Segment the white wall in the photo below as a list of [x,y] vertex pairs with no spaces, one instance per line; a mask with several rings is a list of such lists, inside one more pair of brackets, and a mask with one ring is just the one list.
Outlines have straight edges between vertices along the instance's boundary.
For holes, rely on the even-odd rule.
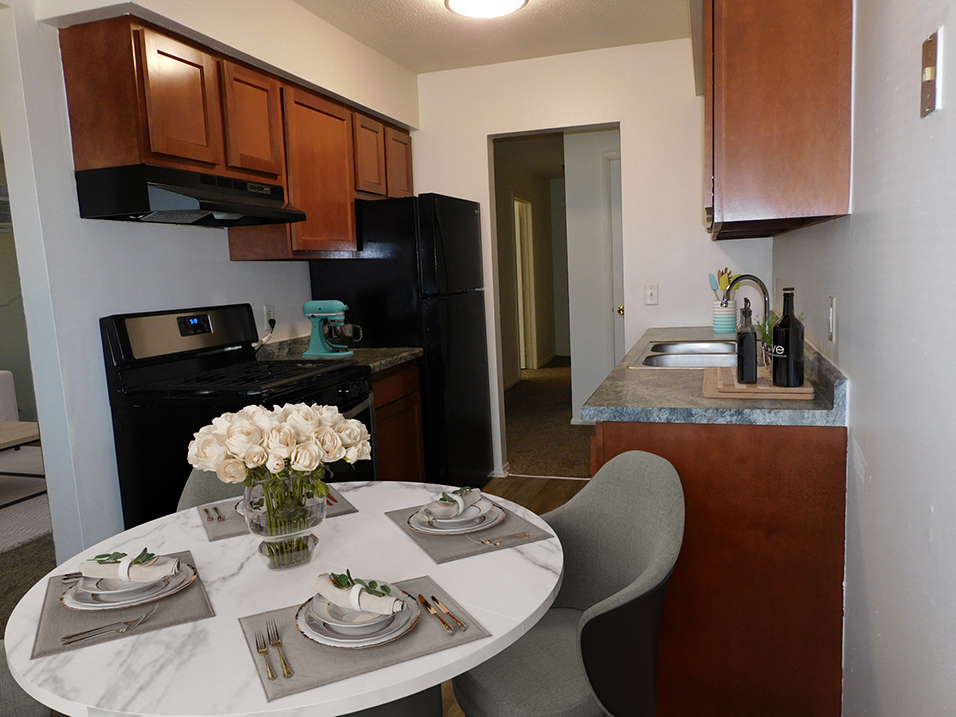
[[[806,313],[807,339],[830,355],[850,377],[850,442],[848,488],[844,711],[845,716],[952,715],[956,698],[956,451],[952,416],[956,399],[951,362],[956,350],[956,296],[953,198],[956,194],[956,57],[953,0],[872,0],[856,4],[855,110],[852,216],[774,238],[774,274],[781,286],[794,285],[798,310]],[[942,109],[924,119],[919,118],[921,41],[941,25],[945,26]],[[827,296],[838,297],[837,343],[830,346],[826,336]]]
[[[306,262],[230,262],[225,230],[78,219],[66,101],[56,28],[35,21],[32,0],[9,0],[10,9],[0,11],[0,119],[41,432],[58,558],[63,559],[121,530],[122,523],[98,318],[114,313],[239,302],[276,305],[279,338],[309,333],[300,306],[311,297]],[[249,53],[263,53],[277,63],[300,56],[313,60],[324,53],[308,33],[308,15],[289,0],[274,0],[266,6],[252,0],[238,2],[157,0],[147,4]],[[326,61],[353,64],[348,73],[339,68],[342,81],[360,83],[365,71],[381,71],[384,65],[364,52]],[[356,85],[355,96],[388,105],[386,93]],[[78,7],[79,3],[46,2],[39,9]],[[396,109],[396,115],[412,120],[414,113]],[[281,18],[279,27],[268,24],[271,17]],[[351,90],[343,85],[337,89],[347,95]],[[302,21],[302,29],[288,26]]]
[[555,349],[558,356],[570,356],[569,300],[566,208],[565,187],[564,178],[551,180],[552,240],[553,260],[555,321]]
[[[414,134],[416,192],[440,191],[481,202],[486,286],[493,287],[495,262],[493,247],[489,136],[519,132],[621,123],[626,337],[629,346],[651,325],[709,325],[712,296],[706,274],[726,265],[771,280],[771,240],[713,243],[702,227],[702,99],[695,96],[690,39],[586,52],[419,76],[420,130]],[[488,334],[492,373],[491,377],[495,431],[496,466],[501,467],[502,384],[496,327],[491,325]],[[660,284],[660,305],[643,307],[643,283]],[[497,289],[486,292],[488,317],[497,317]]]
[[615,366],[615,320],[620,321],[614,313],[614,273],[612,229],[611,168],[608,155],[620,152],[620,133],[618,129],[588,132],[567,132],[564,139],[566,216],[568,256],[569,321],[571,357],[571,393],[572,423],[581,423],[580,408]]

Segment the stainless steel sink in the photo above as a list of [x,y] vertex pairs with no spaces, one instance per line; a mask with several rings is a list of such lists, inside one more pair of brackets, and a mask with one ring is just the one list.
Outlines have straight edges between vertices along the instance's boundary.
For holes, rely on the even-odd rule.
[[651,367],[694,368],[699,368],[721,366],[736,366],[736,354],[720,353],[709,354],[697,353],[682,354],[674,353],[646,355],[640,365]]
[[735,353],[736,345],[734,341],[708,340],[706,341],[688,341],[658,342],[651,345],[650,352],[655,353],[678,354],[726,354]]
[[736,366],[736,342],[728,340],[700,340],[698,341],[665,341],[650,343],[629,366],[629,368],[702,368],[718,366]]

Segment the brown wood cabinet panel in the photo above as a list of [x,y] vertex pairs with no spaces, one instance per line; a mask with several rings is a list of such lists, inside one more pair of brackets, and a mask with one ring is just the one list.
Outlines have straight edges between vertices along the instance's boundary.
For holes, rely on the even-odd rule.
[[644,450],[664,457],[674,465],[681,479],[686,505],[685,539],[669,586],[661,620],[658,656],[658,714],[662,717],[763,715],[837,717],[841,714],[843,599],[847,433],[842,427],[663,424],[601,422],[596,427],[594,463],[597,467],[624,450]]
[[379,480],[387,480],[421,482],[425,480],[425,471],[420,393],[416,391],[376,410],[376,453],[377,475]]
[[413,195],[411,142],[410,134],[390,127],[385,127],[385,156],[387,179],[387,197],[407,197]]
[[712,163],[713,189],[707,192],[707,168],[705,174],[705,205],[713,207],[713,232],[717,238],[764,236],[848,213],[849,208],[852,33],[852,0],[787,0],[769,5],[758,0],[707,0],[705,10],[705,76],[705,145],[710,144],[707,161]]
[[211,55],[146,28],[137,31],[141,36],[143,80],[150,148],[152,152],[205,162],[213,165],[222,163],[222,120],[217,63]]
[[386,195],[386,188],[385,129],[382,123],[358,113],[353,113],[354,144],[355,156],[355,190],[377,195]]
[[61,53],[68,105],[75,169],[82,170],[113,166],[124,166],[139,163],[141,154],[138,128],[141,123],[139,98],[136,74],[132,70],[136,63],[134,45],[128,18],[120,17],[100,22],[64,28],[59,33]]
[[417,364],[404,364],[376,373],[372,377],[376,405],[381,407],[420,389],[419,369]]
[[284,99],[288,154],[289,193],[292,204],[305,212],[308,218],[291,226],[293,251],[340,250],[355,250],[356,244],[352,176],[352,151],[351,112],[346,108],[300,88],[284,88]]
[[229,166],[279,176],[284,168],[284,137],[282,125],[280,83],[274,78],[228,61],[222,61],[226,161]]

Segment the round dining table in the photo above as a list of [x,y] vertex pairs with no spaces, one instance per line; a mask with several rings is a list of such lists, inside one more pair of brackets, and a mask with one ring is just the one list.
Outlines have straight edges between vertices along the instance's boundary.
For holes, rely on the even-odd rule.
[[[320,543],[311,563],[283,571],[270,571],[255,552],[260,539],[247,534],[210,542],[197,508],[187,509],[135,527],[89,548],[61,565],[28,591],[11,614],[4,637],[8,663],[14,679],[35,699],[64,714],[78,716],[268,715],[272,717],[426,714],[409,706],[421,694],[436,695],[441,683],[493,657],[524,634],[545,614],[557,595],[563,576],[563,549],[557,537],[525,542],[516,539],[488,552],[436,563],[387,512],[429,503],[446,487],[423,483],[357,482],[332,484],[358,511],[326,519],[314,532]],[[488,632],[488,636],[268,701],[239,621],[251,615],[305,602],[314,594],[317,574],[347,571],[389,583],[426,575]],[[49,578],[76,570],[81,561],[112,550],[138,553],[144,547],[159,555],[189,550],[215,616],[138,634],[135,630],[112,641],[30,659]],[[491,497],[501,508],[554,535],[543,519],[506,499]],[[471,535],[476,539],[499,533],[504,524]],[[326,650],[330,653],[371,653],[376,647],[359,650]],[[295,633],[283,636],[285,644],[307,638]],[[422,609],[420,621],[436,619]],[[270,658],[278,673],[278,658],[273,650]]]

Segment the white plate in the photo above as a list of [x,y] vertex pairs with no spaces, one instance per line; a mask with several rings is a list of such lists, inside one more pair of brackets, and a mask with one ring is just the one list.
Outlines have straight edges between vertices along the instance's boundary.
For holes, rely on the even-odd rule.
[[468,507],[463,511],[454,517],[444,519],[436,518],[434,522],[435,526],[444,529],[455,529],[461,527],[467,527],[486,517],[489,512],[493,510],[494,504],[485,498],[482,498],[474,504]]
[[128,595],[148,592],[154,589],[158,584],[169,580],[171,576],[167,576],[158,580],[148,583],[128,581],[118,579],[82,577],[78,583],[78,590],[90,593],[106,593],[114,595],[124,594]]
[[[406,609],[394,614],[394,619],[386,628],[369,635],[348,636],[333,632],[325,622],[317,618],[315,614],[324,614],[324,606],[328,601],[317,595],[301,605],[296,614],[295,620],[297,629],[308,639],[327,646],[343,648],[359,649],[388,643],[405,635],[417,624],[421,613],[421,608],[413,597],[402,591],[406,605]],[[316,605],[310,606],[314,599]]]
[[472,524],[461,527],[450,526],[452,527],[430,526],[420,516],[417,512],[412,514],[408,519],[407,523],[412,530],[421,533],[435,535],[460,535],[480,531],[494,526],[501,522],[506,516],[505,510],[496,504],[491,503],[492,509]]
[[69,609],[94,611],[115,609],[140,605],[167,597],[178,592],[188,586],[197,578],[195,567],[184,563],[182,569],[176,574],[156,583],[150,584],[151,590],[147,592],[138,592],[130,594],[92,593],[79,589],[79,584],[73,585],[64,592],[60,599],[61,603]]

